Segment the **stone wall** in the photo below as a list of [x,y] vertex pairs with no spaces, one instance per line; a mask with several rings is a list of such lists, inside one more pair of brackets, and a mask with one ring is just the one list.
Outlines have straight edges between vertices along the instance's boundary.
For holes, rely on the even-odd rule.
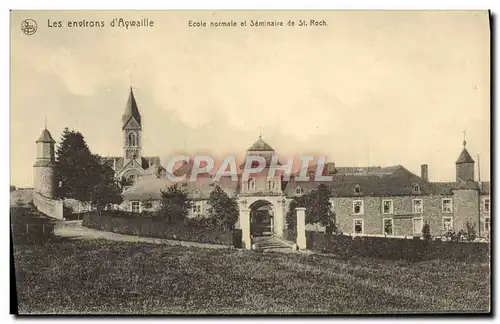
[[[431,235],[438,236],[442,234],[442,217],[454,217],[455,206],[453,208],[451,213],[444,213],[442,209],[442,198],[452,199],[455,205],[455,197],[451,195],[438,195],[420,196],[417,195],[413,196],[364,197],[349,198],[345,197],[333,198],[332,204],[336,214],[337,222],[341,231],[346,234],[353,233],[353,223],[355,219],[362,219],[364,227],[364,234],[369,235],[383,235],[383,218],[393,219],[394,236],[408,236],[419,235],[422,233],[414,233],[413,228],[413,219],[422,218],[422,225],[426,222],[430,225]],[[364,212],[361,214],[354,214],[353,205],[354,200],[363,200]],[[392,213],[384,214],[382,210],[383,200],[392,200],[393,204],[393,208]],[[412,206],[413,199],[421,199],[423,211],[420,213],[413,213]],[[473,215],[477,215],[478,211],[476,209]]]
[[40,193],[34,192],[33,195],[33,202],[37,209],[48,216],[59,219],[64,219],[63,209],[64,211],[63,204],[63,200],[56,200],[50,199],[41,195]]
[[479,207],[479,198],[477,190],[455,190],[454,193],[454,227],[457,231],[465,228],[465,224],[468,222],[474,225],[477,229],[479,225]]
[[50,198],[54,197],[55,185],[54,170],[52,167],[36,166],[34,168],[34,191],[39,193],[44,196]]

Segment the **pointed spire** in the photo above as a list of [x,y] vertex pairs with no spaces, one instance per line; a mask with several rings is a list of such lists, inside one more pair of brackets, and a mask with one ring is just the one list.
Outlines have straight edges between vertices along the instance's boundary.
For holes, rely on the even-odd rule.
[[123,116],[122,117],[123,126],[124,128],[132,117],[136,120],[140,127],[141,125],[141,118],[136,100],[133,91],[132,87],[130,87],[129,97],[128,98]]

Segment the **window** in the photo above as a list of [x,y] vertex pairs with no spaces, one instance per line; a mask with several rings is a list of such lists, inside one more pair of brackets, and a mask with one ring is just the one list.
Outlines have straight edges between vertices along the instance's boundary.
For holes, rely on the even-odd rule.
[[413,192],[415,193],[419,193],[421,192],[421,188],[420,184],[413,184],[412,189],[413,187]]
[[490,210],[490,199],[488,198],[484,198],[483,201],[484,212],[488,212],[489,214]]
[[412,213],[423,213],[423,204],[422,199],[413,199],[412,202]]
[[273,190],[273,180],[271,179],[269,180],[268,181],[268,189],[269,191]]
[[354,219],[353,222],[353,232],[356,234],[363,234],[364,230],[364,224],[363,219]]
[[139,201],[131,201],[130,205],[131,211],[132,212],[136,213],[140,213],[141,211],[141,202]]
[[383,214],[392,214],[393,212],[393,200],[383,200],[382,205],[383,206],[382,209]]
[[302,195],[303,191],[301,187],[299,186],[297,186],[295,190],[296,195]]
[[357,193],[361,193],[361,189],[359,185],[356,185],[354,188],[354,192]]
[[138,144],[137,138],[135,133],[131,132],[130,134],[129,132],[128,138],[128,142],[129,146],[137,146]]
[[484,222],[484,228],[485,232],[489,232],[490,228],[490,219],[489,217],[485,217]]
[[251,190],[255,190],[255,179],[253,178],[249,178],[248,181],[248,189]]
[[193,206],[193,212],[196,213],[201,213],[202,211],[202,209],[201,202],[196,202]]
[[392,236],[393,234],[393,219],[391,218],[387,218],[383,219],[383,234],[385,235]]
[[443,228],[442,226],[443,232],[449,232],[447,231],[453,230],[453,221],[452,217],[444,217],[442,218],[442,222]]
[[356,200],[354,201],[353,202],[353,213],[359,215],[360,215],[364,214],[364,210],[363,201],[361,200]]
[[413,218],[413,233],[416,234],[420,234],[422,233],[423,225],[422,218]]
[[443,198],[442,201],[442,212],[445,213],[451,213],[452,211],[452,199],[447,198]]

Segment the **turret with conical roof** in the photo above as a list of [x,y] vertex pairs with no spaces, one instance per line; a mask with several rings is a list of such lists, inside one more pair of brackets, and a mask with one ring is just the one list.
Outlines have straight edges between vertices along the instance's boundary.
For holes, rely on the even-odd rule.
[[45,128],[41,133],[39,137],[36,141],[37,147],[37,158],[34,167],[34,191],[48,198],[53,198],[55,190],[55,161],[54,146],[55,142],[49,131]]
[[260,134],[259,139],[246,151],[253,152],[274,152],[274,149],[262,139],[262,137]]
[[463,182],[474,181],[474,166],[475,162],[470,155],[466,148],[467,143],[464,138],[463,145],[463,149],[456,162],[456,182]]

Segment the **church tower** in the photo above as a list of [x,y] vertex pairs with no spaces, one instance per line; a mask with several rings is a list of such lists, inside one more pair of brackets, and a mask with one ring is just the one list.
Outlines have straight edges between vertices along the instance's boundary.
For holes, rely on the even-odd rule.
[[34,191],[48,198],[54,198],[55,186],[55,161],[54,146],[55,142],[52,137],[49,131],[45,128],[36,142],[37,148],[37,159],[34,165]]
[[123,116],[122,117],[122,127],[124,142],[124,160],[127,161],[134,160],[141,164],[141,133],[142,131],[141,118],[137,104],[134,95],[132,88],[130,88],[130,91]]
[[475,163],[466,148],[466,142],[464,138],[463,145],[463,149],[459,157],[456,162],[456,182],[467,182],[474,181],[474,165]]

